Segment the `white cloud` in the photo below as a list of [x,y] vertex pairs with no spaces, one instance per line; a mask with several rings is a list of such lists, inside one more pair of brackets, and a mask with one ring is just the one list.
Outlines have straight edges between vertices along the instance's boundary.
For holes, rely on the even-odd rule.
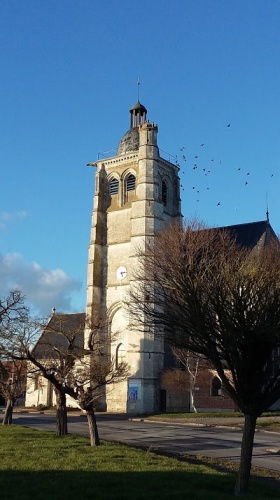
[[4,211],[0,212],[0,231],[4,231],[7,229],[8,223],[14,222],[18,220],[22,220],[28,216],[28,212],[26,211],[21,211],[7,212]]
[[32,310],[38,314],[43,315],[50,315],[53,306],[57,311],[68,312],[72,310],[71,297],[71,293],[80,290],[81,286],[81,282],[69,276],[61,269],[52,269],[54,270],[45,269],[36,262],[26,262],[20,253],[11,253],[7,254],[0,254],[0,296],[6,296],[10,290],[17,289],[21,291],[26,298],[27,303],[31,305]]

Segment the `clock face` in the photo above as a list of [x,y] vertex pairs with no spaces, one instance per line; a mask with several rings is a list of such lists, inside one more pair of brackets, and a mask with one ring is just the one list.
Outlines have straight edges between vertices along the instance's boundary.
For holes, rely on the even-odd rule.
[[125,279],[127,275],[127,271],[125,267],[124,266],[120,266],[117,270],[116,275],[117,275],[117,279],[119,280],[123,280]]

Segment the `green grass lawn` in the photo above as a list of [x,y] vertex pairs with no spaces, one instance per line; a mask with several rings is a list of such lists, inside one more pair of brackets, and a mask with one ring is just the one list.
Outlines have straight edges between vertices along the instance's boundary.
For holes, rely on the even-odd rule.
[[[58,439],[52,432],[44,432],[15,425],[10,426],[0,426],[0,448],[1,500],[96,500],[157,499],[217,500],[234,498],[233,492],[235,479],[234,475],[218,472],[209,465],[196,465],[155,454],[151,451],[145,451],[114,443],[105,442],[98,448],[89,447],[89,439],[70,435]],[[257,500],[279,499],[279,491],[269,486],[252,481],[250,492],[247,498]]]

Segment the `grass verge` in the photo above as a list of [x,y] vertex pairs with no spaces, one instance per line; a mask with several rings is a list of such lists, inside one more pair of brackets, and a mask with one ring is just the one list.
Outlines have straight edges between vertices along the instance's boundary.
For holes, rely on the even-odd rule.
[[[183,413],[161,413],[146,415],[147,418],[161,419],[159,418],[182,420],[208,418],[235,418],[237,417],[242,418],[245,416],[239,412],[212,412],[190,413],[185,412]],[[275,412],[265,412],[259,417],[258,421],[261,421],[262,417],[280,417],[280,412],[279,411]]]
[[[0,450],[1,499],[14,500],[66,500],[119,500],[158,499],[165,500],[187,498],[194,500],[225,500],[234,498],[233,490],[235,478],[233,474],[218,471],[212,465],[199,464],[155,454],[150,450],[146,451],[114,443],[105,442],[98,448],[90,448],[88,438],[70,435],[58,439],[53,433],[13,425],[11,426],[0,426]],[[279,490],[265,484],[258,484],[253,480],[247,499],[262,500],[279,500]]]

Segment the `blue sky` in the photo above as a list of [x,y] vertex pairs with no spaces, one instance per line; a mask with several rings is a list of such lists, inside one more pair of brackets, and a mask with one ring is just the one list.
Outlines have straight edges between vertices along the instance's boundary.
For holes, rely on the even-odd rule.
[[85,165],[97,159],[99,153],[115,149],[129,126],[129,109],[137,100],[137,81],[140,77],[140,100],[148,110],[148,118],[159,125],[158,142],[160,149],[177,158],[180,165],[182,209],[185,218],[196,216],[207,224],[217,226],[264,220],[268,203],[271,224],[276,232],[280,232],[279,208],[280,152],[279,146],[280,86],[280,1],[273,0],[144,0],[140,2],[131,0],[24,0],[0,0],[0,19],[1,110],[0,117],[1,146],[0,151],[1,181],[0,218],[0,296],[4,296],[13,286],[21,289],[38,314],[49,314],[53,306],[65,312],[85,310],[85,298],[87,261],[94,183],[94,169]]

